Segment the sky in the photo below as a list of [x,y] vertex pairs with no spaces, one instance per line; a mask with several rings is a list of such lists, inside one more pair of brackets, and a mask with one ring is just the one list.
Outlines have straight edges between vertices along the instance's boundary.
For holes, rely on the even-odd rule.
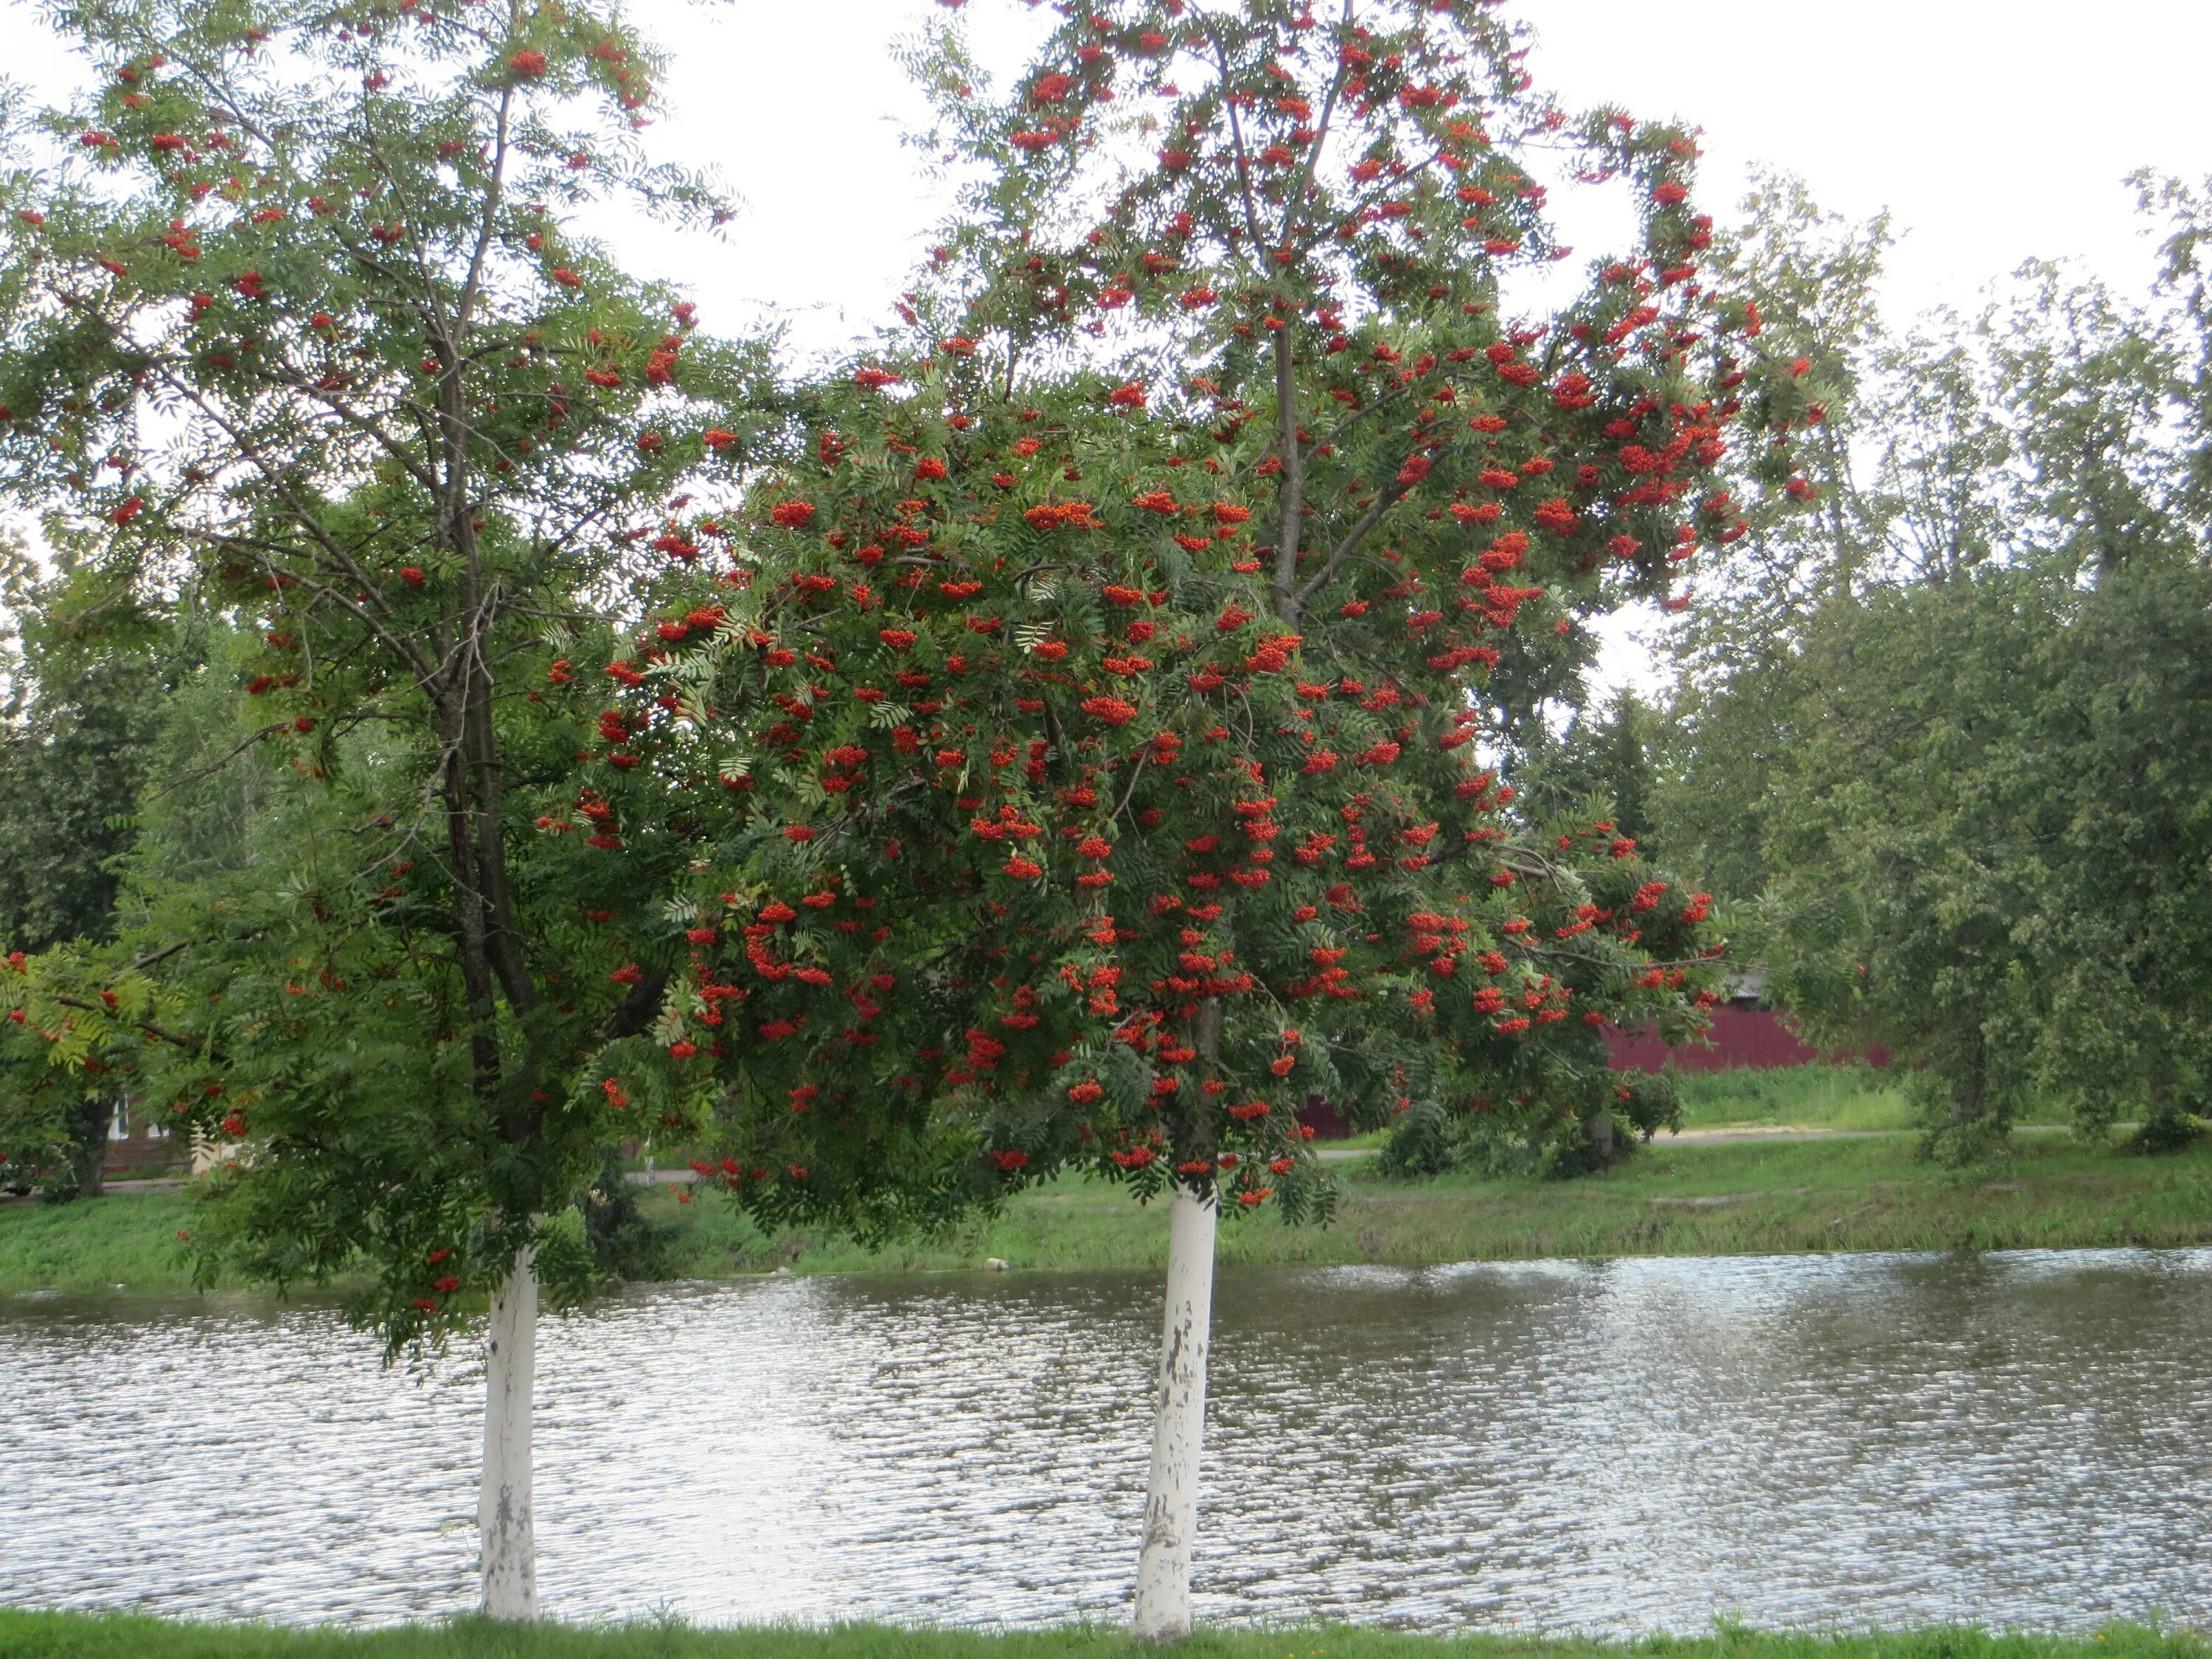
[[[1705,130],[1705,205],[1723,212],[1741,196],[1747,168],[1759,163],[1798,173],[1826,207],[1856,218],[1889,209],[1900,234],[1884,297],[1897,324],[1938,304],[1972,308],[1981,289],[2029,258],[2064,258],[2130,292],[2148,288],[2155,248],[2122,179],[2142,167],[2201,181],[2212,175],[2212,123],[2203,118],[2202,75],[2212,58],[2212,8],[2197,0],[2105,0],[2099,6],[1984,0],[1698,0],[1694,8],[1638,0],[1507,0],[1505,11],[1535,26],[1534,77],[1573,106],[1614,103],[1641,117],[1676,116]],[[632,15],[673,50],[665,117],[648,137],[661,155],[715,166],[746,205],[720,243],[675,242],[647,228],[625,229],[622,252],[637,267],[690,288],[709,326],[781,316],[799,349],[828,349],[880,322],[948,204],[921,183],[899,135],[920,109],[892,56],[892,42],[946,13],[927,0],[632,0]],[[0,0],[8,77],[49,96],[76,73],[29,3]],[[1012,67],[1051,18],[1015,0],[971,0],[961,13],[986,63]],[[1635,637],[1650,620],[1632,617],[1607,630],[1603,678],[1649,685],[1653,671]]]
[[[1805,177],[1819,200],[1853,217],[1890,208],[1905,235],[1893,258],[1889,297],[1902,321],[1930,304],[1971,305],[1979,287],[2030,257],[2075,258],[2113,283],[2141,289],[2153,256],[2123,178],[2144,166],[2201,179],[2212,171],[2212,125],[2203,118],[2202,68],[2212,59],[2212,7],[2172,0],[2109,0],[2100,7],[1954,0],[1854,0],[1840,6],[1776,0],[1700,0],[1693,13],[1641,0],[1508,0],[1539,32],[1533,72],[1573,105],[1618,102],[1635,114],[1677,116],[1705,129],[1707,205],[1732,204],[1753,162],[1778,166]],[[717,268],[693,275],[702,289],[811,309],[801,336],[834,339],[838,312],[862,325],[876,319],[944,204],[915,185],[911,157],[898,146],[899,115],[914,108],[888,45],[940,9],[910,0],[726,0],[722,5],[644,0],[637,15],[680,50],[667,89],[676,115],[658,135],[677,152],[718,161],[750,204]],[[1015,0],[974,0],[963,12],[989,59],[1009,63],[1043,20]]]

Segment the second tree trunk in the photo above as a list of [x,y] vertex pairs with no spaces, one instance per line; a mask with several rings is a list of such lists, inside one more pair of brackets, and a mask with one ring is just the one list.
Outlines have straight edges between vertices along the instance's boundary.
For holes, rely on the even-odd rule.
[[486,1619],[505,1622],[533,1622],[538,1616],[532,1491],[532,1412],[538,1291],[532,1254],[525,1249],[492,1304],[487,1351],[487,1406],[480,1498],[482,1613]]

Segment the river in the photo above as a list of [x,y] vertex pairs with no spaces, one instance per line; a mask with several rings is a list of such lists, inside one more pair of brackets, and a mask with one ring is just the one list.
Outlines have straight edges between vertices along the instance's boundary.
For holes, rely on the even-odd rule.
[[[2081,1630],[2118,1617],[2212,1626],[2201,1544],[2212,1465],[2212,1250],[1634,1260],[1431,1268],[1224,1272],[1219,1285],[1196,1604],[1211,1622],[1368,1621],[1414,1628],[1691,1632],[1725,1615],[1756,1625],[1844,1628],[1955,1621]],[[861,1618],[958,1625],[1121,1618],[1133,1574],[1160,1292],[1156,1280],[1121,1275],[793,1279],[639,1288],[542,1332],[538,1431],[540,1579],[549,1617],[598,1621],[672,1612],[702,1623]],[[117,1297],[0,1303],[0,1603],[313,1622],[441,1617],[471,1605],[481,1373],[459,1353],[421,1372],[380,1370],[375,1347],[322,1305]]]

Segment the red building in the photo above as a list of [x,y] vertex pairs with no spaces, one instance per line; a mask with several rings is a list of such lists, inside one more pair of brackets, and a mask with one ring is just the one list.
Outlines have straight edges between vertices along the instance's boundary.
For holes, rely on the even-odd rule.
[[1769,1069],[1820,1062],[1847,1063],[1860,1059],[1876,1068],[1887,1066],[1887,1053],[1876,1046],[1860,1056],[1842,1052],[1825,1053],[1802,1042],[1763,1000],[1765,971],[1755,969],[1730,980],[1729,1001],[1712,1010],[1706,1043],[1668,1047],[1650,1031],[1607,1028],[1605,1032],[1612,1069],[1657,1071],[1670,1064],[1686,1073],[1711,1073],[1739,1068]]
[[[1608,1027],[1605,1034],[1613,1069],[1657,1071],[1670,1063],[1685,1073],[1717,1072],[1741,1067],[1759,1069],[1793,1066],[1826,1060],[1841,1062],[1856,1058],[1844,1053],[1825,1053],[1806,1043],[1789,1030],[1778,1014],[1750,1000],[1737,1000],[1712,1010],[1708,1045],[1668,1046],[1649,1030],[1633,1031]],[[1863,1055],[1866,1063],[1877,1067],[1887,1066],[1887,1054],[1877,1047]]]

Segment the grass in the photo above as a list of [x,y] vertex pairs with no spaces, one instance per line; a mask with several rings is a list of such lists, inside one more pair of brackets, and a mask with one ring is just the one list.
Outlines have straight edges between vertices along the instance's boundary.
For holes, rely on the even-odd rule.
[[0,1293],[54,1289],[70,1291],[108,1291],[120,1285],[132,1290],[174,1291],[190,1287],[177,1231],[189,1226],[189,1203],[180,1193],[125,1194],[59,1204],[15,1202],[0,1207]]
[[[1964,1172],[1945,1172],[1913,1161],[1909,1139],[1654,1148],[1623,1169],[1583,1182],[1488,1181],[1461,1176],[1400,1185],[1354,1171],[1334,1224],[1291,1230],[1261,1218],[1224,1225],[1218,1249],[1224,1265],[1404,1263],[1559,1257],[2212,1243],[2212,1151],[2159,1161],[2081,1150],[2066,1135],[2027,1140],[2004,1165]],[[787,1239],[799,1270],[971,1268],[993,1255],[1017,1268],[1154,1270],[1164,1264],[1165,1224],[1110,1189],[1071,1182],[1025,1195],[993,1221],[940,1242],[869,1257],[826,1241]]]
[[[1773,1069],[1734,1068],[1722,1072],[1679,1073],[1677,1080],[1686,1128],[1781,1127],[1903,1133],[1917,1130],[1910,1104],[1893,1073],[1861,1066],[1819,1064]],[[2031,1126],[2057,1126],[2069,1121],[2063,1106],[2039,1103],[2018,1121]],[[1330,1144],[1352,1149],[1378,1149],[1389,1137],[1381,1129]]]
[[[1121,1630],[1101,1626],[988,1633],[849,1625],[822,1630],[776,1626],[706,1631],[669,1622],[592,1630],[557,1626],[497,1626],[471,1621],[364,1632],[179,1624],[131,1615],[97,1617],[0,1610],[0,1654],[6,1659],[1126,1659],[1138,1650]],[[1272,1632],[1204,1632],[1172,1650],[1190,1659],[2207,1659],[2208,1644],[2193,1635],[2117,1625],[2091,1637],[2070,1638],[1957,1629],[1830,1636],[1756,1632],[1725,1626],[1698,1638],[1653,1638],[1630,1643],[1510,1636],[1425,1637],[1375,1628],[1303,1627]]]
[[[1911,1138],[1656,1146],[1604,1176],[1565,1182],[1449,1176],[1419,1183],[1387,1183],[1358,1165],[1346,1170],[1346,1195],[1331,1226],[1287,1228],[1263,1217],[1226,1223],[1218,1247],[1224,1265],[1406,1264],[1559,1257],[2212,1243],[2212,1146],[2158,1159],[2086,1148],[2064,1132],[2021,1138],[2004,1162],[1954,1172],[1914,1161]],[[939,1237],[870,1252],[838,1236],[803,1231],[764,1234],[710,1194],[684,1205],[666,1188],[641,1195],[647,1213],[678,1224],[671,1277],[705,1279],[764,1273],[977,1271],[994,1257],[1017,1269],[1152,1271],[1164,1265],[1167,1229],[1158,1208],[1139,1208],[1116,1188],[1069,1177],[1014,1198],[1001,1213]],[[190,1226],[188,1200],[150,1194],[60,1206],[0,1206],[0,1292],[186,1290],[177,1231]]]
[[1908,1103],[1883,1072],[1863,1066],[1819,1065],[1765,1070],[1738,1068],[1721,1072],[1681,1073],[1677,1079],[1686,1128],[1749,1126],[1905,1131],[1912,1127]]
[[[1823,1064],[1769,1069],[1735,1068],[1721,1072],[1681,1073],[1677,1079],[1686,1127],[1813,1127],[1838,1130],[1905,1132],[1917,1127],[1896,1073],[1862,1066]],[[2039,1103],[2018,1120],[2027,1125],[2054,1126],[2069,1121],[2062,1106]]]

